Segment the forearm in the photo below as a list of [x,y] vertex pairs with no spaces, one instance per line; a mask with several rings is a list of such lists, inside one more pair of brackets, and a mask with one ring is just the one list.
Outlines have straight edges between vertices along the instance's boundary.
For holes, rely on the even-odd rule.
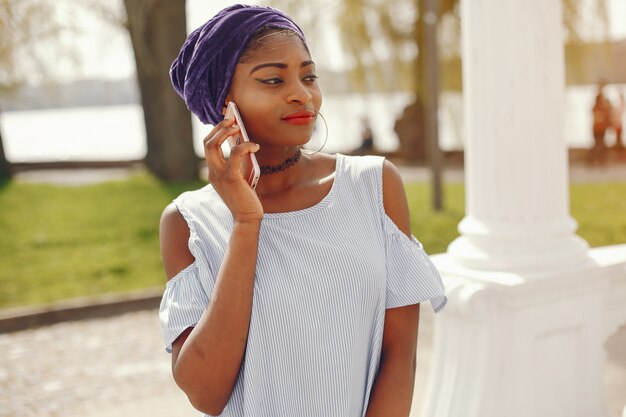
[[250,320],[258,246],[260,222],[235,223],[230,239],[216,282],[208,308],[183,345],[174,364],[174,375],[177,383],[190,398],[217,404],[223,407],[227,402],[238,375],[246,344]]
[[378,373],[371,392],[366,417],[385,417],[390,416],[405,417],[409,416],[413,394],[415,375],[415,363],[414,358],[408,358],[404,359],[396,358],[388,358],[382,357]]

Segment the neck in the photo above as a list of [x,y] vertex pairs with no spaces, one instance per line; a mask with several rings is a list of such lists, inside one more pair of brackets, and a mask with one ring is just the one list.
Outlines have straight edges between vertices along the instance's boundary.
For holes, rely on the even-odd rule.
[[[271,174],[261,175],[256,191],[259,196],[266,195],[270,195],[283,192],[309,179],[305,174],[310,168],[310,158],[304,154],[301,155],[297,162],[287,169]],[[265,165],[259,161],[260,167]],[[294,148],[294,154],[298,149]],[[288,158],[294,155],[289,155]]]
[[293,156],[300,147],[299,146],[287,147],[275,147],[264,145],[259,151],[255,153],[255,155],[260,166],[272,166],[277,165],[283,163],[287,159]]
[[282,163],[273,165],[261,165],[260,168],[261,175],[271,175],[287,170],[297,163],[301,156],[301,150],[297,149],[295,153],[291,156],[285,159]]

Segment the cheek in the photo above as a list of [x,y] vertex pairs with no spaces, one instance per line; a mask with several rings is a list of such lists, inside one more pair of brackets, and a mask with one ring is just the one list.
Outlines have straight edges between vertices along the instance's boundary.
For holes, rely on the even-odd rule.
[[317,83],[311,87],[310,86],[309,91],[312,96],[311,100],[316,110],[319,110],[322,104],[322,93],[320,87],[318,83]]
[[313,95],[313,101],[315,104],[317,110],[319,110],[321,107],[323,100],[322,94],[320,89],[318,87]]
[[264,136],[264,133],[268,131],[275,122],[276,116],[275,118],[273,111],[275,108],[267,104],[270,102],[257,96],[252,100],[243,100],[241,105],[238,104],[249,136],[254,137]]

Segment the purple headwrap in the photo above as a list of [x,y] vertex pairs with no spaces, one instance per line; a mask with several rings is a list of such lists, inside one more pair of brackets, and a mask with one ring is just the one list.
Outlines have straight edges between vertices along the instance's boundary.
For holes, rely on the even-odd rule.
[[236,66],[243,51],[254,33],[262,27],[272,27],[291,30],[304,40],[304,35],[301,29],[285,14],[273,8],[237,4],[224,9],[203,25],[191,33],[184,43],[178,56],[171,65],[170,77],[175,90],[184,100],[188,108],[192,112],[205,124],[217,124],[224,118],[221,112],[230,87]]

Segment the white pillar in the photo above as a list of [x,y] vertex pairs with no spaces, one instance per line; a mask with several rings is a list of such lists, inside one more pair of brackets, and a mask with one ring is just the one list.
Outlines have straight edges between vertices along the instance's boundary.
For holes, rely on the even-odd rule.
[[447,252],[464,265],[479,269],[525,269],[530,266],[551,268],[586,261],[587,243],[574,234],[578,224],[569,216],[569,204],[566,145],[563,137],[564,61],[561,0],[545,0],[503,1],[499,0],[462,1],[463,90],[466,139],[465,150],[466,216],[459,225],[461,236],[450,245]]
[[415,404],[422,417],[607,417],[602,390],[605,340],[626,317],[626,254],[623,247],[589,251],[587,243],[575,234],[577,224],[569,215],[567,152],[562,133],[564,89],[564,66],[561,0],[462,0],[463,83],[465,106],[466,216],[458,227],[462,235],[449,246],[448,253],[432,257],[444,278],[449,299],[447,309],[435,318],[434,357],[424,404]]

